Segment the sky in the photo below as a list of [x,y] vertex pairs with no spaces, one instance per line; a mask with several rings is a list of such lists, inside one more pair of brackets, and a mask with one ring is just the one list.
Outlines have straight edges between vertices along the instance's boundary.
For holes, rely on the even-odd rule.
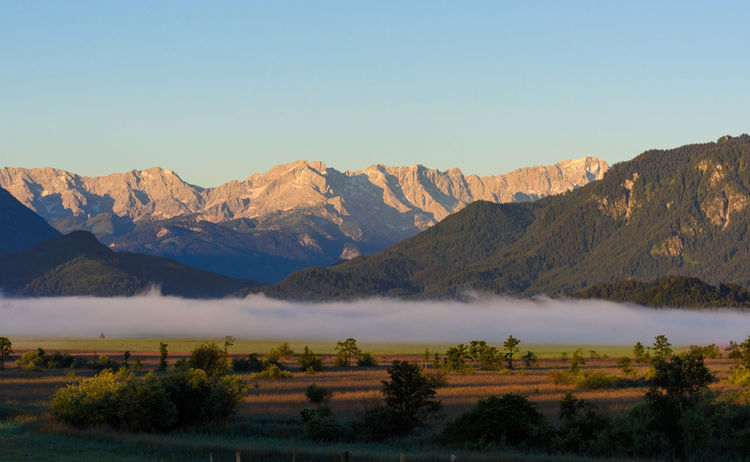
[[273,165],[299,159],[320,160],[339,170],[357,170],[376,163],[392,165],[420,164],[443,170],[457,166],[467,174],[494,175],[522,167],[590,155],[614,162],[627,160],[648,149],[672,147],[750,132],[750,2],[690,1],[568,2],[438,1],[125,1],[0,1],[0,166],[34,167],[51,166],[90,176],[159,166],[176,171],[185,180],[206,188],[268,170]]

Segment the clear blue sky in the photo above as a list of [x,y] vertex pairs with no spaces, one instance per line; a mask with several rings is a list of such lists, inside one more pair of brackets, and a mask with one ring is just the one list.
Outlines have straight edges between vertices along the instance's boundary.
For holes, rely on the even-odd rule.
[[651,147],[671,147],[750,131],[750,2],[664,2],[338,1],[67,1],[1,1],[0,16],[0,166],[55,166],[89,176],[159,166],[173,169],[189,182],[209,187],[296,159],[321,160],[339,169],[360,169],[374,163],[405,165],[417,163],[441,169],[460,167],[465,173],[494,174],[529,165],[552,163],[565,158],[595,155],[612,162],[626,160]]

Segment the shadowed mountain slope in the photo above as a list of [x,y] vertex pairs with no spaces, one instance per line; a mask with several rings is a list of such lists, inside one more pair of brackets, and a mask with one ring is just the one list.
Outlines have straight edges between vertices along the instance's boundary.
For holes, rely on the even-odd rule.
[[49,239],[59,236],[61,234],[53,228],[44,220],[17,200],[7,191],[0,187],[0,254],[21,252]]
[[324,269],[316,268],[294,273],[278,285],[264,289],[269,295],[293,298],[326,298],[333,295],[350,297],[384,295],[419,297],[454,297],[473,290],[496,294],[530,295],[544,293],[555,295],[575,292],[591,285],[633,278],[650,281],[667,275],[697,277],[711,284],[730,282],[747,288],[750,283],[750,244],[746,239],[750,215],[750,135],[724,137],[714,143],[687,145],[675,149],[647,151],[631,161],[615,165],[600,180],[563,194],[528,203],[499,205],[487,202],[476,202],[430,229],[374,255],[359,258]]
[[259,285],[252,281],[235,279],[207,271],[196,269],[168,259],[139,254],[114,252],[102,244],[89,232],[77,231],[45,242],[23,253],[0,256],[0,288],[7,293],[28,296],[59,296],[82,295],[105,296],[128,296],[142,292],[153,286],[160,287],[162,294],[198,298],[212,298],[228,296],[240,291],[247,291]]

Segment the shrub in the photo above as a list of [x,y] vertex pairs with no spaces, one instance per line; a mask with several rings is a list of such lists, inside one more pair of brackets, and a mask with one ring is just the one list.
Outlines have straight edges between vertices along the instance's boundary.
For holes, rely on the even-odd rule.
[[243,372],[257,372],[262,371],[263,367],[263,363],[254,352],[246,357],[242,358],[234,358],[232,361],[232,367],[234,371]]
[[526,397],[519,394],[510,393],[500,396],[491,396],[481,400],[471,409],[453,421],[448,423],[440,438],[445,444],[469,444],[481,447],[491,445],[502,446],[506,445],[524,448],[546,446],[551,434],[551,428],[544,415],[539,412],[535,404],[528,401]]
[[584,400],[576,398],[571,392],[567,392],[565,396],[560,400],[560,419],[562,424],[556,433],[553,443],[554,449],[558,451],[581,453],[595,452],[593,447],[600,433],[608,428],[609,422],[594,404]]
[[711,344],[706,346],[700,346],[692,345],[689,347],[688,354],[695,356],[701,356],[705,358],[716,359],[722,357],[720,349],[715,344]]
[[50,404],[50,409],[53,416],[71,425],[78,427],[87,427],[115,423],[117,412],[117,393],[126,377],[121,374],[116,374],[109,370],[105,370],[96,376],[84,379],[78,383],[70,384],[56,391],[52,397]]
[[267,361],[275,362],[281,360],[287,359],[293,355],[294,351],[290,347],[288,342],[283,342],[285,343],[280,344],[277,348],[271,349],[266,357]]
[[27,352],[22,355],[20,359],[15,362],[22,370],[29,372],[41,370],[44,365],[41,358],[38,356],[37,352],[32,350]]
[[319,410],[311,410],[316,411],[308,419],[304,421],[303,426],[304,432],[306,437],[314,441],[335,441],[341,439],[344,430],[332,414],[322,415]]
[[736,385],[745,387],[750,385],[750,370],[744,367],[740,366],[734,366],[730,371],[728,378],[728,382]]
[[17,361],[17,365],[26,371],[38,371],[44,369],[69,368],[73,366],[76,358],[66,353],[55,352],[51,354],[47,354],[43,347],[36,350],[31,350],[26,353]]
[[204,343],[193,350],[187,364],[189,368],[204,370],[209,377],[217,378],[225,375],[228,371],[227,353],[214,343]]
[[365,352],[361,352],[357,358],[357,365],[361,367],[372,367],[377,366],[377,362],[371,353]]
[[88,364],[93,369],[97,371],[114,370],[118,369],[120,365],[105,355],[101,355],[95,360]]
[[593,390],[598,389],[605,389],[616,388],[619,384],[619,379],[616,375],[603,373],[605,372],[596,371],[582,375],[575,379],[575,387],[579,389]]
[[219,379],[209,377],[204,370],[196,369],[175,369],[164,379],[164,385],[177,410],[177,421],[176,426],[184,426],[215,421],[224,420],[232,416],[248,391],[247,383],[236,376],[223,377]]
[[305,394],[309,401],[314,404],[322,405],[327,403],[331,399],[332,395],[332,391],[326,388],[317,386],[316,384],[312,384],[306,388]]
[[377,406],[366,410],[363,416],[354,423],[354,433],[357,439],[368,442],[373,441],[382,441],[392,436],[400,434],[400,428],[393,409],[385,406]]
[[263,370],[263,371],[251,374],[251,379],[267,379],[271,380],[286,379],[293,378],[293,374],[291,372],[282,370],[276,364],[271,364]]
[[569,385],[574,383],[575,379],[575,375],[567,371],[555,370],[550,373],[550,378],[554,385]]
[[177,420],[178,411],[175,405],[171,400],[163,382],[151,373],[142,379],[123,382],[116,393],[115,413],[120,427],[130,431],[141,432],[166,431],[174,427]]
[[322,359],[311,351],[308,346],[305,346],[303,353],[300,354],[298,358],[298,363],[302,369],[306,371],[310,370],[313,372],[318,372],[323,370],[323,364]]

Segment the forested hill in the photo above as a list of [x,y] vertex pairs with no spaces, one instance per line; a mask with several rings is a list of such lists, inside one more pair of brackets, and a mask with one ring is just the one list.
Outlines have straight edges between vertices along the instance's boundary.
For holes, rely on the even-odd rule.
[[265,290],[269,295],[290,298],[317,298],[386,295],[414,297],[456,297],[469,290],[520,295],[573,293],[591,285],[628,279],[652,280],[668,275],[697,277],[711,284],[728,282],[747,287],[750,282],[750,247],[745,239],[750,219],[750,135],[723,137],[716,142],[683,146],[675,149],[647,151],[630,161],[614,165],[601,180],[569,192],[530,203],[499,205],[480,201],[447,218],[432,228],[374,255],[357,258],[325,269],[314,268],[294,273],[281,283]]
[[20,252],[28,249],[44,241],[60,235],[60,233],[50,226],[47,222],[21,203],[5,190],[0,187],[0,254]]
[[649,282],[645,282],[632,279],[611,283],[598,284],[573,294],[573,298],[590,299],[602,299],[620,302],[629,302],[651,307],[727,307],[750,308],[750,292],[745,288],[732,284],[721,284],[717,287],[705,283],[697,278],[683,277],[665,277]]
[[158,286],[163,294],[199,298],[214,298],[232,295],[240,291],[248,291],[259,284],[252,281],[235,279],[207,271],[196,269],[169,259],[131,253],[116,253],[97,241],[93,235],[84,231],[78,231],[52,239],[20,254],[0,255],[0,288],[5,293],[28,296],[90,295],[97,296],[129,296],[146,290],[151,286]]

